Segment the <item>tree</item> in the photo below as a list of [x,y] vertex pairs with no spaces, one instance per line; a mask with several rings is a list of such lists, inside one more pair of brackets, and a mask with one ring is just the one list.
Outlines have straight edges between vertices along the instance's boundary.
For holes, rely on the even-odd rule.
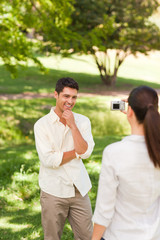
[[75,53],[91,53],[95,60],[100,73],[101,78],[104,84],[113,86],[116,82],[117,74],[119,68],[129,54],[135,55],[139,52],[146,54],[151,50],[160,49],[160,30],[156,25],[149,21],[149,17],[153,14],[160,5],[158,0],[102,0],[98,1],[94,0],[8,0],[1,0],[0,11],[0,29],[1,33],[0,46],[0,56],[9,70],[14,73],[16,68],[19,64],[24,65],[30,58],[43,69],[43,67],[39,60],[35,57],[34,52],[37,50],[48,52],[62,53],[63,55]]
[[61,49],[72,49],[72,52],[91,53],[95,60],[100,73],[101,78],[104,84],[109,85],[115,85],[117,77],[117,73],[119,68],[125,59],[130,53],[135,55],[139,52],[146,54],[150,51],[156,49],[160,49],[160,29],[154,24],[149,21],[149,18],[156,10],[159,5],[158,1],[154,0],[125,0],[121,1],[117,0],[103,0],[99,1],[91,0],[82,0],[80,1],[76,0],[74,6],[75,10],[72,14],[72,21],[67,30],[72,33],[70,38],[61,45]]
[[52,44],[50,41],[50,46],[55,46],[54,42],[58,42],[62,41],[64,32],[63,30],[67,25],[69,23],[70,15],[72,12],[72,0],[58,0],[60,1],[52,0],[1,0],[0,11],[0,31],[1,35],[0,42],[0,57],[3,61],[8,70],[15,76],[16,75],[16,71],[19,65],[26,65],[28,62],[28,60],[33,60],[35,64],[39,66],[41,70],[44,70],[44,67],[35,55],[36,50],[44,49],[44,44],[48,45],[48,41],[52,38]]

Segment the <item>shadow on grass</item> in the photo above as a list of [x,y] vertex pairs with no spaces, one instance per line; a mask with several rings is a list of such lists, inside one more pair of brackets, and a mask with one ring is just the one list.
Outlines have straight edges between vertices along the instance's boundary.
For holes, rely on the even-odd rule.
[[2,100],[0,103],[0,112],[1,116],[0,123],[0,147],[7,146],[11,146],[11,149],[13,149],[15,144],[24,143],[29,141],[33,141],[34,138],[33,133],[33,127],[35,122],[42,116],[48,113],[49,111],[50,110],[46,107],[50,105],[50,108],[55,101],[54,99],[19,99],[17,100],[6,100],[8,101]]
[[136,79],[126,78],[118,77],[118,79],[115,87],[116,87],[117,90],[129,90],[129,91],[133,89],[133,87],[144,85],[146,85],[153,88],[158,89],[160,88],[160,83],[154,83],[156,82],[142,80]]
[[[44,238],[43,231],[41,223],[41,213],[34,213],[33,211],[29,211],[29,209],[30,208],[20,209],[9,210],[2,214],[3,219],[8,219],[8,223],[4,226],[6,227],[0,227],[0,239],[5,240],[21,240],[23,239],[28,240],[32,239],[37,240],[43,240]],[[74,239],[72,231],[69,225],[68,221],[66,221],[66,222],[61,239],[66,240],[70,240]],[[10,224],[12,227],[7,227],[7,224]]]
[[[34,143],[32,144],[28,144],[16,145],[12,147],[8,147],[1,149],[0,174],[0,179],[1,187],[7,188],[7,187],[13,180],[13,176],[15,172],[20,172],[21,170],[22,164],[23,166],[23,171],[24,175],[28,173],[30,174],[34,173],[38,174],[39,170],[39,161],[35,147]],[[104,137],[96,137],[94,138],[95,142],[95,147],[93,152],[90,158],[86,162],[84,159],[84,164],[91,163],[89,171],[92,179],[93,177],[93,183],[94,181],[94,175],[95,177],[96,173],[94,170],[94,163],[96,163],[101,164],[102,154],[102,153],[104,149],[107,145],[117,141],[121,140],[122,136],[106,136]]]
[[[27,239],[42,240],[43,238],[43,233],[41,225],[40,203],[39,198],[39,188],[35,188],[35,183],[30,180],[33,180],[28,178],[30,174],[37,173],[34,177],[37,181],[38,178],[39,164],[38,156],[37,156],[34,144],[25,144],[11,147],[6,147],[1,150],[0,173],[0,184],[3,188],[1,190],[6,192],[5,196],[1,197],[0,202],[0,213],[3,225],[0,228],[0,239],[7,240]],[[105,136],[103,137],[95,137],[95,147],[93,152],[90,158],[84,162],[89,173],[91,179],[92,185],[92,189],[89,193],[90,198],[92,206],[92,210],[94,211],[96,199],[99,175],[101,165],[102,153],[105,147],[109,144],[113,142],[119,141],[122,137],[112,136]],[[32,192],[30,193],[31,199],[23,199],[23,201],[19,198],[12,199],[9,195],[14,190],[13,196],[18,196],[16,195],[20,192],[19,187],[20,182],[21,184],[21,178],[15,183],[15,187],[13,189],[11,188],[12,184],[15,179],[17,172],[21,176],[24,183]],[[62,237],[62,240],[70,240],[74,239],[72,231],[68,221],[67,221],[65,225]],[[29,180],[33,184],[30,189]],[[20,170],[23,164],[23,171]],[[34,207],[37,209],[37,205],[39,210],[35,210]]]
[[[34,145],[25,144],[1,149],[0,174],[0,183],[2,194],[0,198],[0,214],[1,218],[0,225],[0,239],[7,240],[28,239],[43,239],[43,233],[41,223],[41,218],[40,209],[38,213],[34,210],[34,206],[40,206],[39,198],[40,198],[38,183],[39,162]],[[73,235],[71,230],[66,223],[64,230],[63,236],[63,240],[73,239]],[[33,174],[37,175],[33,175],[34,179],[28,177]],[[29,192],[30,196],[26,198],[26,194]],[[19,170],[23,167],[23,171]],[[14,178],[18,175],[18,179]],[[29,155],[32,158],[28,158]],[[25,195],[22,196],[23,192]]]
[[88,84],[91,86],[99,83],[99,77],[98,75],[94,75],[82,73],[77,73],[59,70],[55,70],[51,69],[49,70],[48,74],[41,74],[36,67],[28,67],[28,69],[24,69],[24,71],[20,70],[19,69],[19,74],[17,78],[16,79],[12,79],[5,69],[1,64],[0,69],[0,73],[2,73],[0,77],[0,93],[10,93],[33,92],[45,92],[49,93],[53,92],[56,83],[59,78],[66,77],[71,77],[78,81],[81,89],[87,88]]
[[[29,168],[30,173],[37,172],[38,174],[38,168],[37,164],[39,164],[39,162],[35,148],[35,146],[34,145],[24,144],[22,145],[16,145],[12,147],[9,147],[1,149],[1,157],[0,166],[0,180],[1,186],[0,188],[4,187],[5,189],[13,181],[12,176],[13,176],[15,172],[20,172],[21,167],[23,164],[24,168],[23,171],[26,172]],[[30,158],[28,157],[31,156]]]
[[[9,224],[13,227],[11,228],[7,228],[7,223],[5,227],[1,228],[0,229],[0,239],[7,240],[11,240],[28,239],[33,239],[37,240],[39,239],[43,239],[43,235],[41,227],[41,217],[40,213],[34,213],[26,208],[24,209],[17,209],[5,211],[2,216],[4,219],[8,219],[8,224]],[[36,232],[35,237],[31,238],[30,238],[31,234],[33,237]],[[36,237],[36,234],[37,235],[39,236]]]
[[12,79],[7,71],[3,65],[0,65],[0,93],[12,93],[35,92],[39,92],[37,93],[44,92],[49,93],[53,92],[56,82],[60,78],[68,76],[74,78],[79,84],[80,88],[80,92],[88,92],[95,93],[98,91],[103,91],[110,90],[108,91],[119,90],[119,91],[126,90],[131,90],[134,86],[145,85],[151,86],[154,88],[160,88],[160,84],[136,79],[130,79],[118,77],[116,85],[114,87],[110,87],[103,84],[101,80],[99,75],[94,74],[78,73],[66,71],[51,69],[49,70],[48,74],[41,74],[37,67],[32,66],[24,69],[20,69],[17,79]]

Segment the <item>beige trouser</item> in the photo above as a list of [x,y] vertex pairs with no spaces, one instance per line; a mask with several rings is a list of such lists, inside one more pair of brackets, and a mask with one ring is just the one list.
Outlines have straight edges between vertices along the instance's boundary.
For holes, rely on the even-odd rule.
[[74,239],[77,240],[89,240],[91,239],[93,227],[91,217],[92,219],[92,213],[90,201],[88,194],[85,196],[83,198],[76,188],[76,192],[75,197],[67,198],[61,198],[53,196],[42,191],[41,192],[41,197],[40,197],[42,212],[41,216],[42,218],[42,224],[44,232],[44,240],[60,240],[62,234],[65,221],[68,217],[68,219],[71,225],[74,235]]

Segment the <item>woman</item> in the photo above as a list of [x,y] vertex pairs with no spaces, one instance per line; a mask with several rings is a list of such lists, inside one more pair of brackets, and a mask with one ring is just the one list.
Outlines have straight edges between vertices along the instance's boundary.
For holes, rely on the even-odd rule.
[[160,240],[160,116],[158,112],[158,96],[155,90],[146,86],[143,86],[133,89],[129,96],[128,101],[127,119],[131,127],[131,135],[126,137],[120,142],[114,143],[105,148],[103,154],[102,167],[100,175],[96,206],[93,218],[94,226],[92,240],[98,240],[102,239],[109,240]]

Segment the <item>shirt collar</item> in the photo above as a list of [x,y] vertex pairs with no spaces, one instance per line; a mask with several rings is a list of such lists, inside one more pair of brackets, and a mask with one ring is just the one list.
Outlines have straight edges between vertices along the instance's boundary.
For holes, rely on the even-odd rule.
[[[55,110],[55,107],[52,107],[49,113],[49,118],[53,123],[57,121],[59,122],[60,120],[59,116],[56,114],[54,110]],[[73,112],[76,124],[78,121],[78,116]]]
[[52,107],[49,113],[49,117],[50,119],[53,123],[60,120],[59,116],[55,113],[54,109],[56,108],[54,107]]
[[136,142],[145,142],[145,137],[141,135],[131,135],[124,137],[124,140],[128,140]]

